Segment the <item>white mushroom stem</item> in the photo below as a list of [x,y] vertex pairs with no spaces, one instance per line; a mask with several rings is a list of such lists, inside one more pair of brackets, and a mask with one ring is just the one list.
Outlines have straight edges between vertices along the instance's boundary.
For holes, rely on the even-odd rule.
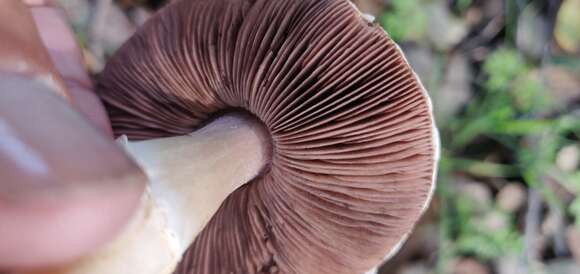
[[150,183],[142,199],[142,205],[132,220],[119,237],[96,253],[65,267],[40,273],[93,274],[111,273],[116,274],[168,274],[173,272],[182,255],[229,194],[242,185],[257,176],[268,159],[265,152],[266,142],[260,128],[254,122],[235,116],[223,116],[190,135],[136,142],[121,140],[127,150],[143,168],[150,179]]

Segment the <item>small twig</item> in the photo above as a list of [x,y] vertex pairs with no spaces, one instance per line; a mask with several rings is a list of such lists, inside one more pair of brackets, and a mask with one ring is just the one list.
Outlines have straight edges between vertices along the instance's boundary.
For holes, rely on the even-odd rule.
[[526,264],[528,267],[532,264],[540,259],[538,240],[540,235],[539,230],[541,218],[541,211],[543,202],[540,194],[534,189],[530,188],[528,192],[528,207],[525,218],[524,239],[524,257]]
[[500,32],[504,22],[502,15],[496,15],[488,21],[488,22],[476,36],[466,41],[460,48],[465,51],[469,52],[476,49],[482,45],[491,41]]
[[561,257],[568,256],[569,252],[567,245],[566,236],[566,229],[565,216],[561,208],[549,204],[550,209],[555,216],[556,220],[556,230],[554,234],[554,251],[556,256]]
[[554,30],[557,18],[557,16],[562,0],[555,0],[553,1],[548,1],[547,13],[546,15],[547,19],[547,23],[545,26],[547,34],[543,42],[543,48],[541,63],[541,71],[545,68],[546,64],[550,64],[552,57],[552,44],[551,42],[554,34]]

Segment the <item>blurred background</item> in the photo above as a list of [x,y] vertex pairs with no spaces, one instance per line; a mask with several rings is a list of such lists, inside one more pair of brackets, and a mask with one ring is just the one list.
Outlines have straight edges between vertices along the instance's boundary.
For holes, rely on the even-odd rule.
[[[381,268],[380,273],[397,274],[509,274],[532,273],[567,274],[580,273],[580,146],[580,0],[353,0],[363,12],[371,14],[401,46],[411,64],[431,94],[443,145],[436,196],[431,207],[399,254]],[[163,0],[58,0],[66,11],[84,50],[85,59],[92,73],[97,75],[110,55],[157,9],[167,2]]]

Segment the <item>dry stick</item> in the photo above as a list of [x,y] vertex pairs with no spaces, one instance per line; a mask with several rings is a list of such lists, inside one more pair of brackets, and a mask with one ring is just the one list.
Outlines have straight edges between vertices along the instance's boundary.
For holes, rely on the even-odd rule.
[[539,231],[542,205],[543,203],[542,198],[538,192],[531,187],[528,192],[528,209],[525,217],[524,240],[524,258],[523,266],[525,271],[521,273],[527,273],[530,269],[530,265],[540,259],[538,240],[540,235]]
[[[547,2],[548,7],[547,16],[548,22],[545,26],[548,34],[542,42],[544,44],[543,49],[540,68],[541,74],[541,79],[544,83],[546,81],[543,73],[545,68],[552,60],[552,39],[558,11],[562,1],[558,0]],[[552,203],[548,203],[549,209],[556,215],[556,232],[554,235],[554,249],[557,256],[566,256],[569,252],[566,242],[567,242],[565,237],[566,233],[565,215],[562,211],[562,209]],[[545,114],[543,115],[549,116],[549,114]]]
[[562,209],[549,203],[548,203],[551,211],[554,212],[556,219],[556,230],[554,236],[554,250],[555,254],[559,257],[568,255],[569,251],[567,246],[566,235],[566,228],[565,215],[562,210]]

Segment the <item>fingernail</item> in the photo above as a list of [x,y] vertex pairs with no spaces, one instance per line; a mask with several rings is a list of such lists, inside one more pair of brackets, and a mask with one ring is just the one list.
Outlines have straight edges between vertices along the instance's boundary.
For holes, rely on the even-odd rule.
[[68,104],[63,98],[49,91],[47,87],[31,78],[6,74],[0,74],[0,132],[0,173],[3,177],[0,181],[0,200],[21,201],[31,198],[56,198],[81,192],[109,190],[122,184],[144,183],[144,175],[132,160],[111,140],[88,123],[77,113]]
[[18,73],[32,75],[41,75],[54,86],[53,91],[59,93],[61,96],[68,97],[65,86],[52,63],[46,48],[43,44],[33,17],[31,11],[33,9],[42,9],[42,7],[37,7],[31,8],[24,3],[19,1],[0,1],[0,39],[3,43],[0,47],[0,71],[8,73]]
[[50,0],[23,0],[24,3],[29,6],[55,6],[56,4],[54,1]]

